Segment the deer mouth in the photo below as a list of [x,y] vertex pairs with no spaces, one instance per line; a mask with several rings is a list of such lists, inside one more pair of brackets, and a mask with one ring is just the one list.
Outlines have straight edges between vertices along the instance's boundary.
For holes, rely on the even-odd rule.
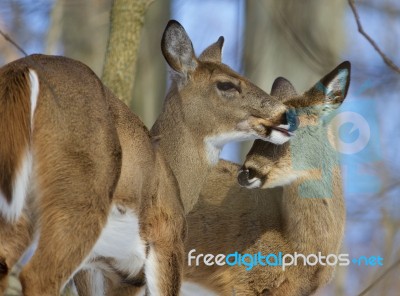
[[256,116],[251,116],[247,119],[239,123],[237,126],[238,131],[243,131],[251,134],[257,138],[266,141],[279,145],[289,141],[292,136],[294,136],[294,131],[298,128],[299,124],[299,120],[294,109],[290,109],[283,113],[280,119],[272,121],[272,120]]
[[270,129],[271,131],[269,137],[274,140],[271,141],[276,143],[281,144],[285,142],[290,139],[294,135],[294,131],[297,130],[298,127],[300,123],[295,109],[291,108],[283,115],[283,116],[281,124],[276,126],[271,126]]
[[259,138],[265,141],[271,142],[271,143],[279,145],[283,144],[291,139],[291,137],[295,135],[290,129],[289,125],[283,124],[276,126],[271,126],[265,127],[266,133],[262,136]]
[[288,125],[278,125],[280,126],[271,127],[271,129],[279,132],[288,137],[290,137],[294,136],[294,133],[290,131],[290,126]]

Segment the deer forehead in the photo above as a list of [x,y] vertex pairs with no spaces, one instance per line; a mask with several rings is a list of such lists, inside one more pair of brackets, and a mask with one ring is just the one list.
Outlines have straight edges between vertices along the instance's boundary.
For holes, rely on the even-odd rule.
[[229,79],[233,81],[242,82],[247,82],[247,79],[242,76],[233,70],[228,66],[224,64],[215,63],[207,62],[201,62],[194,72],[194,77],[207,77],[207,78],[212,80],[223,79]]

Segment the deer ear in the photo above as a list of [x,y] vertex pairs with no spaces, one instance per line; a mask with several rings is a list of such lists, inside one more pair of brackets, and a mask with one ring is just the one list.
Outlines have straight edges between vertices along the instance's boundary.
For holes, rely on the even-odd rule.
[[321,79],[314,87],[309,90],[306,94],[311,97],[318,98],[318,100],[322,99],[323,107],[323,111],[329,111],[333,110],[337,108],[341,105],[345,98],[347,94],[350,82],[350,76],[351,66],[350,62],[347,61],[342,63],[338,66],[332,71]]
[[194,70],[197,66],[197,62],[191,40],[184,29],[180,23],[174,20],[170,20],[167,25],[162,37],[161,46],[162,52],[167,62],[172,69],[178,72],[186,75],[189,72]]
[[272,86],[271,91],[271,96],[277,97],[278,99],[282,100],[286,100],[294,97],[298,95],[294,87],[291,83],[291,82],[286,79],[282,77],[277,77],[279,78],[276,78]]
[[220,36],[218,40],[216,42],[212,44],[203,51],[199,58],[200,61],[207,62],[221,63],[222,58],[222,50],[224,42],[224,37]]

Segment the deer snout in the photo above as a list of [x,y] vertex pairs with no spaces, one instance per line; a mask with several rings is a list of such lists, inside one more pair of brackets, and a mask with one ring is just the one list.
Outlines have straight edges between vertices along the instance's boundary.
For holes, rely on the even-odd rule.
[[262,183],[261,179],[257,177],[253,170],[249,168],[243,168],[239,170],[237,178],[240,186],[248,188],[248,189],[259,188],[261,187]]
[[261,117],[251,116],[245,121],[241,122],[237,126],[239,130],[250,130],[257,134],[258,138],[279,145],[284,143],[290,140],[290,138],[294,135],[294,131],[298,128],[299,124],[299,120],[295,110],[293,109],[286,109],[277,116],[269,119]]
[[269,136],[266,140],[276,144],[282,144],[289,140],[294,134],[293,132],[298,128],[299,124],[299,120],[297,115],[295,109],[288,109],[282,116],[280,122],[276,125],[271,127],[271,131]]

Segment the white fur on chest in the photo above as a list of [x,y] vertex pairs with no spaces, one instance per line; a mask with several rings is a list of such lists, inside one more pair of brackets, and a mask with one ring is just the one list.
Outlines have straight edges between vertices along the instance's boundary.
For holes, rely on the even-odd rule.
[[137,215],[132,211],[128,209],[125,211],[118,210],[117,206],[113,205],[109,215],[107,223],[94,247],[89,260],[98,257],[112,258],[115,263],[114,269],[115,268],[131,276],[138,274],[144,265],[146,256],[145,251],[145,245],[140,236],[139,221]]
[[217,164],[219,159],[220,152],[224,145],[230,142],[237,142],[255,139],[257,137],[253,134],[249,134],[248,132],[239,131],[235,131],[207,137],[204,140],[206,156],[209,163],[213,165]]

